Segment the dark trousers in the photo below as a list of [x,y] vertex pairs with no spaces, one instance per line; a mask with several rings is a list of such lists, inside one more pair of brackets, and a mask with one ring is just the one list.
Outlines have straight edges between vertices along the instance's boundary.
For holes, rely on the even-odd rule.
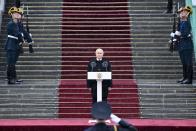
[[184,79],[188,79],[192,81],[193,75],[193,59],[192,61],[193,57],[193,50],[182,50],[184,51],[179,51],[179,53],[181,61],[183,68],[183,77]]
[[10,50],[11,51],[7,51],[7,65],[12,64],[14,64],[15,65],[19,57],[20,52],[19,51],[19,50],[14,51]]
[[[92,101],[94,103],[98,102],[97,101],[97,87],[91,87]],[[106,101],[107,103],[108,91],[108,87],[102,87],[102,101]]]
[[18,50],[16,51],[7,51],[7,77],[8,81],[15,80],[17,79],[16,71],[16,67],[15,66],[18,59],[19,55],[20,54]]

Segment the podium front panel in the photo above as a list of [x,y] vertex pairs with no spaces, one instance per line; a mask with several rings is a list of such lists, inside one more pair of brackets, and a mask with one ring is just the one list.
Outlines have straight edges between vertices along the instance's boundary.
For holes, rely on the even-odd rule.
[[112,79],[112,73],[110,72],[88,72],[87,75],[87,79],[90,80],[98,80],[99,79],[104,80],[108,80]]

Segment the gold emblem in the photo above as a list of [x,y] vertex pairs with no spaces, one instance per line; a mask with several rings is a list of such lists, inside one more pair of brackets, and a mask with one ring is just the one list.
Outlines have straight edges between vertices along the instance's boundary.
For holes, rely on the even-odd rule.
[[102,78],[102,74],[101,73],[97,73],[97,78],[100,79]]

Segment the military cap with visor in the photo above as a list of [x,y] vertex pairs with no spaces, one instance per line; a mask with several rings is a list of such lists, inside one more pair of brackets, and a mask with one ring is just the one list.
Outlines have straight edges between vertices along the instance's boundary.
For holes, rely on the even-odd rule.
[[23,9],[22,8],[12,7],[11,7],[8,12],[8,13],[10,16],[14,13],[18,13],[22,15],[23,15]]
[[178,13],[180,13],[185,10],[191,15],[192,13],[192,8],[189,6],[184,6],[186,7],[181,7],[178,11]]

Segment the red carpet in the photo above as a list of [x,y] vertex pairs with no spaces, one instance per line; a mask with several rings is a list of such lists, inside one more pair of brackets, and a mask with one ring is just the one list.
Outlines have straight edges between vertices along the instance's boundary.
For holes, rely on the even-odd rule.
[[[93,125],[94,124],[89,124],[88,121],[90,119],[83,119],[79,118],[81,119],[60,119],[56,120],[52,119],[26,120],[7,120],[1,119],[0,122],[0,131],[82,131],[86,128]],[[195,131],[196,129],[196,120],[187,120],[189,119],[183,120],[171,120],[143,119],[129,119],[128,122],[135,126],[138,130],[139,131]]]
[[64,0],[63,16],[62,25],[62,63],[61,82],[59,88],[59,118],[83,118],[90,117],[89,113],[91,105],[91,96],[89,92],[86,87],[86,78],[87,64],[90,59],[95,56],[94,51],[95,53],[96,48],[102,48],[105,52],[104,56],[111,61],[112,67],[113,88],[109,95],[109,101],[113,108],[113,112],[125,118],[139,118],[139,107],[137,86],[136,82],[133,78],[133,69],[131,59],[131,44],[130,39],[131,35],[130,28],[130,20],[128,12],[127,4],[127,0],[106,0],[98,1],[100,0]]
[[[59,110],[59,117],[62,118],[87,118],[91,117],[89,113],[90,112],[91,102],[91,97],[90,93],[86,87],[86,81],[78,80],[63,80],[61,84],[61,86],[59,94],[59,101],[60,105]],[[112,107],[112,111],[117,115],[124,118],[137,118],[138,116],[138,99],[136,91],[135,93],[136,88],[135,84],[133,81],[129,80],[114,80],[113,83],[114,85],[112,90],[110,91],[109,96],[109,102],[111,103]]]

